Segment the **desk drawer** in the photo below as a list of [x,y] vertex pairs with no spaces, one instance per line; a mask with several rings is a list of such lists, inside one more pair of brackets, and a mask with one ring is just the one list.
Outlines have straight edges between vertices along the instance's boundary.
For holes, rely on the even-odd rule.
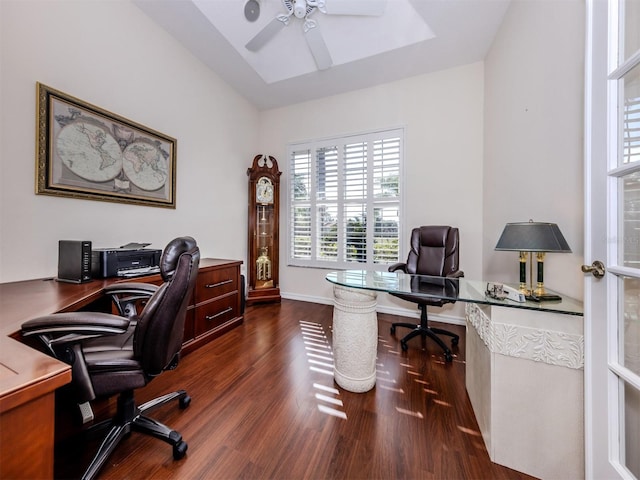
[[200,306],[196,307],[195,312],[195,335],[198,336],[203,334],[210,330],[215,328],[237,317],[237,308],[238,294],[233,294]]
[[238,290],[238,277],[237,268],[233,267],[228,267],[202,272],[198,275],[195,293],[195,302],[198,304],[207,300]]

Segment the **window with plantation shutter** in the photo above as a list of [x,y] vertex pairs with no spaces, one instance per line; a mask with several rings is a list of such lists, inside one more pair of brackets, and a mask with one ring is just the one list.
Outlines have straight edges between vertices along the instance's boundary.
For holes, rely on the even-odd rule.
[[622,155],[623,163],[630,163],[640,161],[640,80],[631,86],[635,87],[636,94],[624,99],[624,107],[622,112],[623,120],[622,136],[623,134]]
[[400,182],[402,158],[403,129],[396,129],[358,135],[289,145],[290,174],[289,191],[289,265],[346,269],[386,269],[386,265],[399,261],[401,192]]

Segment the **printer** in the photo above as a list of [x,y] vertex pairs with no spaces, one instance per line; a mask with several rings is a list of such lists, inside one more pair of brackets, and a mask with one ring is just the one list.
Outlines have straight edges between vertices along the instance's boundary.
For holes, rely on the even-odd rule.
[[122,247],[118,248],[110,248],[92,249],[92,255],[91,268],[92,278],[105,278],[118,276],[123,277],[131,277],[156,273],[159,273],[159,266],[162,250],[139,248],[133,248]]

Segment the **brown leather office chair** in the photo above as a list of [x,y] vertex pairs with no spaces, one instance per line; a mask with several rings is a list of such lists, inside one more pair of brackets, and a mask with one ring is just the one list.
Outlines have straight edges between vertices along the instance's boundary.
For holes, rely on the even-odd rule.
[[[451,351],[438,335],[452,336],[451,342],[453,346],[458,344],[459,336],[446,330],[429,327],[428,323],[427,306],[436,306],[440,307],[448,303],[453,303],[457,297],[458,283],[455,279],[464,276],[463,272],[459,270],[459,229],[448,226],[421,226],[412,230],[410,244],[410,250],[406,263],[397,263],[389,267],[389,271],[404,271],[405,273],[445,278],[413,278],[411,284],[411,288],[416,294],[403,293],[391,294],[397,297],[417,304],[421,312],[421,320],[419,325],[401,322],[392,324],[390,333],[395,334],[396,327],[402,327],[411,328],[410,332],[401,339],[401,347],[405,352],[408,348],[408,341],[417,336],[432,338],[444,351],[445,359],[450,362],[454,358]],[[419,295],[419,293],[428,293],[445,297],[442,299],[430,299]]]
[[[121,314],[128,313],[130,317],[94,312],[75,312],[54,314],[30,320],[21,325],[24,337],[37,336],[55,357],[71,364],[74,395],[89,420],[93,418],[88,402],[99,398],[119,395],[116,416],[105,424],[111,428],[83,476],[86,480],[95,476],[119,442],[133,430],[154,436],[172,445],[174,459],[183,458],[188,447],[178,432],[144,415],[147,411],[173,400],[178,400],[180,408],[187,408],[191,399],[183,389],[136,406],[133,391],[144,386],[161,373],[177,366],[182,343],[187,306],[194,289],[199,266],[200,252],[195,240],[190,237],[179,237],[170,242],[163,252],[160,262],[160,272],[164,283],[159,287],[132,282],[112,285],[107,292],[117,298],[116,304]],[[149,299],[139,315],[130,307],[139,299],[145,297]]]

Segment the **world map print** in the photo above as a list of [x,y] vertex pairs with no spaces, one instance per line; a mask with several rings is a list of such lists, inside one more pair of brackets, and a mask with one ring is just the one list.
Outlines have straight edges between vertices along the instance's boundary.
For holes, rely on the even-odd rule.
[[111,180],[118,176],[123,166],[122,152],[118,143],[104,128],[84,121],[78,121],[66,125],[61,131],[57,140],[58,154],[65,165],[74,173],[84,179],[95,182],[103,182]]
[[70,109],[70,116],[57,116],[56,119],[61,127],[56,140],[57,153],[63,163],[74,174],[87,181],[102,183],[113,181],[113,191],[131,191],[131,183],[141,190],[151,192],[161,189],[167,182],[169,176],[168,153],[161,148],[160,142],[141,138],[135,138],[134,131],[115,125],[110,129],[103,123],[82,115]]
[[176,208],[176,139],[114,113],[37,82],[36,181],[35,194],[167,208]]
[[124,172],[133,183],[140,188],[147,191],[153,191],[159,189],[166,183],[167,177],[167,164],[158,147],[147,142],[139,141],[132,143],[126,147],[123,153],[124,160],[123,165]]

